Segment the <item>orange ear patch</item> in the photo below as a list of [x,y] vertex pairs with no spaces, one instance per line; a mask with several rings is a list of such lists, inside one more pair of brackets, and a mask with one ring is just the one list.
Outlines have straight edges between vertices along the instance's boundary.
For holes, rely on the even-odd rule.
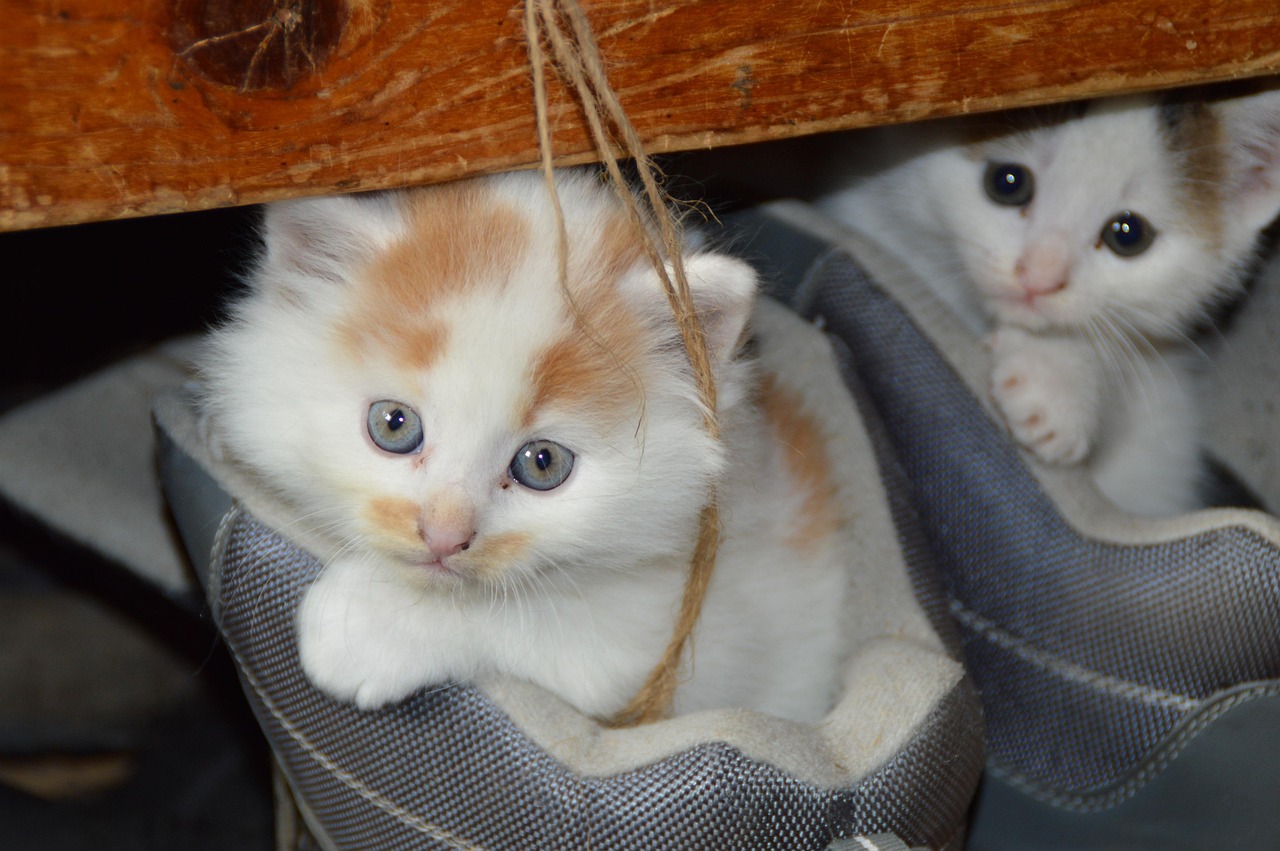
[[838,490],[831,476],[832,468],[827,450],[827,440],[818,422],[805,411],[801,397],[788,389],[778,385],[774,377],[766,374],[762,376],[759,392],[759,401],[767,423],[779,442],[785,447],[784,461],[794,485],[803,496],[803,509],[796,528],[787,541],[798,549],[809,550],[818,541],[834,533],[842,523],[837,501]]

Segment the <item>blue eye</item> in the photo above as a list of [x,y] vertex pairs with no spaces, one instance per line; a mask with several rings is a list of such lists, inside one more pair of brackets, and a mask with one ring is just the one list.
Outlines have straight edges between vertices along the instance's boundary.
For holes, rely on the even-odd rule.
[[1156,230],[1140,215],[1127,210],[1115,215],[1104,227],[1100,235],[1100,242],[1106,244],[1113,252],[1122,257],[1131,257],[1142,253],[1150,247],[1156,236]]
[[1023,206],[1030,202],[1034,194],[1034,178],[1030,169],[1015,163],[988,163],[983,180],[986,193],[997,204],[1012,206]]
[[373,403],[369,409],[367,420],[368,433],[375,444],[385,451],[397,454],[411,454],[421,449],[423,442],[423,431],[421,421],[417,413],[410,407],[394,400],[382,400]]
[[568,477],[573,467],[575,456],[570,450],[556,443],[545,440],[534,440],[521,447],[513,458],[509,468],[509,475],[518,483],[533,490],[548,491],[560,486]]

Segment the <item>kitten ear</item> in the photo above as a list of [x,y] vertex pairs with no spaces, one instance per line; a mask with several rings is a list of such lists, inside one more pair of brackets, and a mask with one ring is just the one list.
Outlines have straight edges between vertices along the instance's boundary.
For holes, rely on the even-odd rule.
[[[714,366],[730,359],[740,346],[755,299],[756,281],[755,270],[740,260],[715,253],[696,253],[685,256],[685,277],[707,340],[707,351]],[[628,299],[646,319],[662,326],[672,326],[671,304],[655,270],[645,262],[623,280],[623,288]],[[667,264],[667,275],[673,275],[671,264]]]
[[758,279],[755,270],[744,261],[724,255],[708,253],[686,256],[684,266],[692,297],[707,340],[708,353],[715,365],[731,359],[742,343],[757,293]]
[[1263,229],[1280,214],[1280,90],[1269,90],[1221,102],[1220,113],[1227,138],[1227,199],[1241,219],[1253,232]]
[[288,276],[341,282],[345,280],[353,266],[367,260],[397,237],[403,229],[403,221],[394,198],[386,194],[365,197],[339,196],[289,200],[267,204],[263,227],[263,235],[266,247],[265,267]]
[[[757,287],[757,276],[753,268],[741,260],[715,253],[699,253],[684,256],[684,269],[692,298],[706,337],[708,353],[714,365],[730,360],[741,343],[754,303]],[[643,273],[632,280],[629,288],[633,297],[646,312],[662,322],[671,321],[669,302],[656,273],[650,268]],[[668,275],[673,272],[668,264]]]

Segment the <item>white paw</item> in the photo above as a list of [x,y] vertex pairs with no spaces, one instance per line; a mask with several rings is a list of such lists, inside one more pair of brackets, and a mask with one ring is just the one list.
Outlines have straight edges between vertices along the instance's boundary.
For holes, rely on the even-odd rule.
[[384,619],[368,611],[368,607],[343,595],[344,588],[329,589],[322,578],[307,591],[298,613],[298,645],[301,664],[305,674],[317,688],[336,699],[351,703],[362,709],[375,709],[406,698],[424,684],[419,676],[414,676]]
[[1097,416],[1089,374],[1080,374],[1089,368],[1048,345],[1041,345],[1026,333],[1003,330],[993,335],[991,345],[994,361],[990,393],[995,404],[1015,440],[1045,462],[1068,465],[1081,463],[1089,453],[1097,424]]

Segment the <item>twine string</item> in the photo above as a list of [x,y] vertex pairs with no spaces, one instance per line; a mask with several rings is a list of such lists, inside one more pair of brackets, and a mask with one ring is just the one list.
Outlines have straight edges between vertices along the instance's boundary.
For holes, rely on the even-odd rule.
[[[655,174],[656,169],[607,78],[604,64],[588,21],[577,0],[525,0],[525,31],[532,71],[541,168],[554,204],[560,282],[567,292],[569,237],[553,176],[553,157],[545,66],[551,64],[576,97],[586,119],[595,148],[625,206],[666,293],[689,358],[703,410],[704,426],[714,440],[720,437],[714,376],[705,337],[692,299],[684,269],[682,234]],[[720,538],[719,512],[713,488],[701,513],[699,529],[673,631],[664,653],[639,691],[623,709],[605,722],[613,726],[633,726],[661,719],[668,714],[687,647],[692,651],[692,636],[713,571]],[[634,161],[649,209],[647,217],[618,164],[619,150]],[[550,63],[542,45],[550,47]],[[657,239],[649,222],[657,223]],[[609,128],[621,136],[620,144]]]

